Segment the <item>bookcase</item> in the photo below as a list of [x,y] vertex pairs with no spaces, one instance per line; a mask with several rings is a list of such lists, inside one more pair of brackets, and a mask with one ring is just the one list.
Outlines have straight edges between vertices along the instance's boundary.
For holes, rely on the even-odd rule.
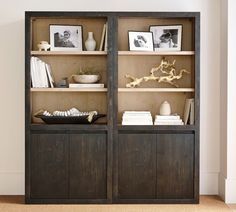
[[[25,203],[199,203],[199,155],[200,67],[200,13],[196,12],[26,12],[25,17],[25,134],[26,138],[25,147],[26,168],[25,183]],[[74,74],[79,67],[95,66],[102,77],[101,81],[106,87],[80,90],[73,88],[31,88],[30,59],[33,55],[50,64],[56,81]],[[182,47],[181,51],[144,52],[140,51],[129,51],[128,38],[128,31],[149,31],[150,25],[176,25],[182,25]],[[126,126],[121,124],[122,115],[123,111],[151,111],[152,116],[157,115],[162,102],[166,100],[171,103],[172,111],[183,117],[184,106],[186,98],[194,98],[195,115],[194,125],[171,126],[154,126],[136,125]],[[43,40],[49,41],[49,24],[74,25],[81,25],[83,30],[83,46],[88,32],[92,31],[97,42],[97,50],[91,51],[77,51],[38,51],[37,44]],[[163,58],[171,61],[176,60],[176,69],[186,68],[190,73],[178,81],[179,87],[175,88],[165,83],[147,82],[136,88],[125,88],[128,81],[124,76],[128,73],[135,76],[143,76],[148,73],[153,66],[160,63]],[[49,111],[60,110],[66,110],[72,107],[76,107],[82,111],[96,110],[107,115],[91,125],[71,124],[46,124],[34,117],[35,112],[42,108]],[[104,23],[107,23],[107,51],[98,51]]]

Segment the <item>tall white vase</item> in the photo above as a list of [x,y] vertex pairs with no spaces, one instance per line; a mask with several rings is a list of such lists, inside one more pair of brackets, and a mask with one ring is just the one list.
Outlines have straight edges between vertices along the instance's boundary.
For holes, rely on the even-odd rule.
[[88,37],[86,41],[85,42],[85,46],[87,51],[94,51],[96,48],[96,41],[95,41],[93,36],[93,32],[88,32]]

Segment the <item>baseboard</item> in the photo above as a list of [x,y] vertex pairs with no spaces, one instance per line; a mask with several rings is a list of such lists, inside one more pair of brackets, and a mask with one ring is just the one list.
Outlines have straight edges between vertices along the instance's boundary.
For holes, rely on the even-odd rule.
[[24,186],[25,179],[24,181],[24,172],[0,172],[0,195],[24,195],[25,191]]
[[236,204],[236,179],[225,178],[225,177],[220,174],[219,175],[219,193],[221,197],[225,202],[225,203],[230,204]]
[[[0,172],[0,195],[24,195],[24,172]],[[219,173],[217,172],[201,172],[200,175],[200,194],[203,195],[217,195],[218,193],[218,179]]]
[[203,195],[217,195],[219,194],[218,183],[219,176],[219,172],[207,172],[201,171],[200,174],[200,194]]

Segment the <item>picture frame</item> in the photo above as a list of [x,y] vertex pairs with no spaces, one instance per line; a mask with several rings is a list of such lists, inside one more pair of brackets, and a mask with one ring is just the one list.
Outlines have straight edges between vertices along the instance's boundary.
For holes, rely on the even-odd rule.
[[181,25],[151,25],[150,28],[150,32],[154,33],[153,34],[154,50],[157,51],[181,51],[182,47],[182,34],[183,26]]
[[81,51],[83,50],[82,45],[83,47],[82,30],[82,26],[80,25],[58,25],[52,24],[49,26],[50,30],[50,37],[51,51]]
[[129,49],[131,51],[154,51],[153,40],[153,34],[152,32],[148,32],[132,31],[128,31]]

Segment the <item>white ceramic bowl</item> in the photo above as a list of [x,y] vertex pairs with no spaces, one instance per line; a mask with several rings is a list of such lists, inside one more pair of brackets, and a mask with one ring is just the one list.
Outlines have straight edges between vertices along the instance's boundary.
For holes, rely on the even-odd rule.
[[73,75],[73,78],[75,82],[80,83],[95,83],[100,79],[100,75]]

